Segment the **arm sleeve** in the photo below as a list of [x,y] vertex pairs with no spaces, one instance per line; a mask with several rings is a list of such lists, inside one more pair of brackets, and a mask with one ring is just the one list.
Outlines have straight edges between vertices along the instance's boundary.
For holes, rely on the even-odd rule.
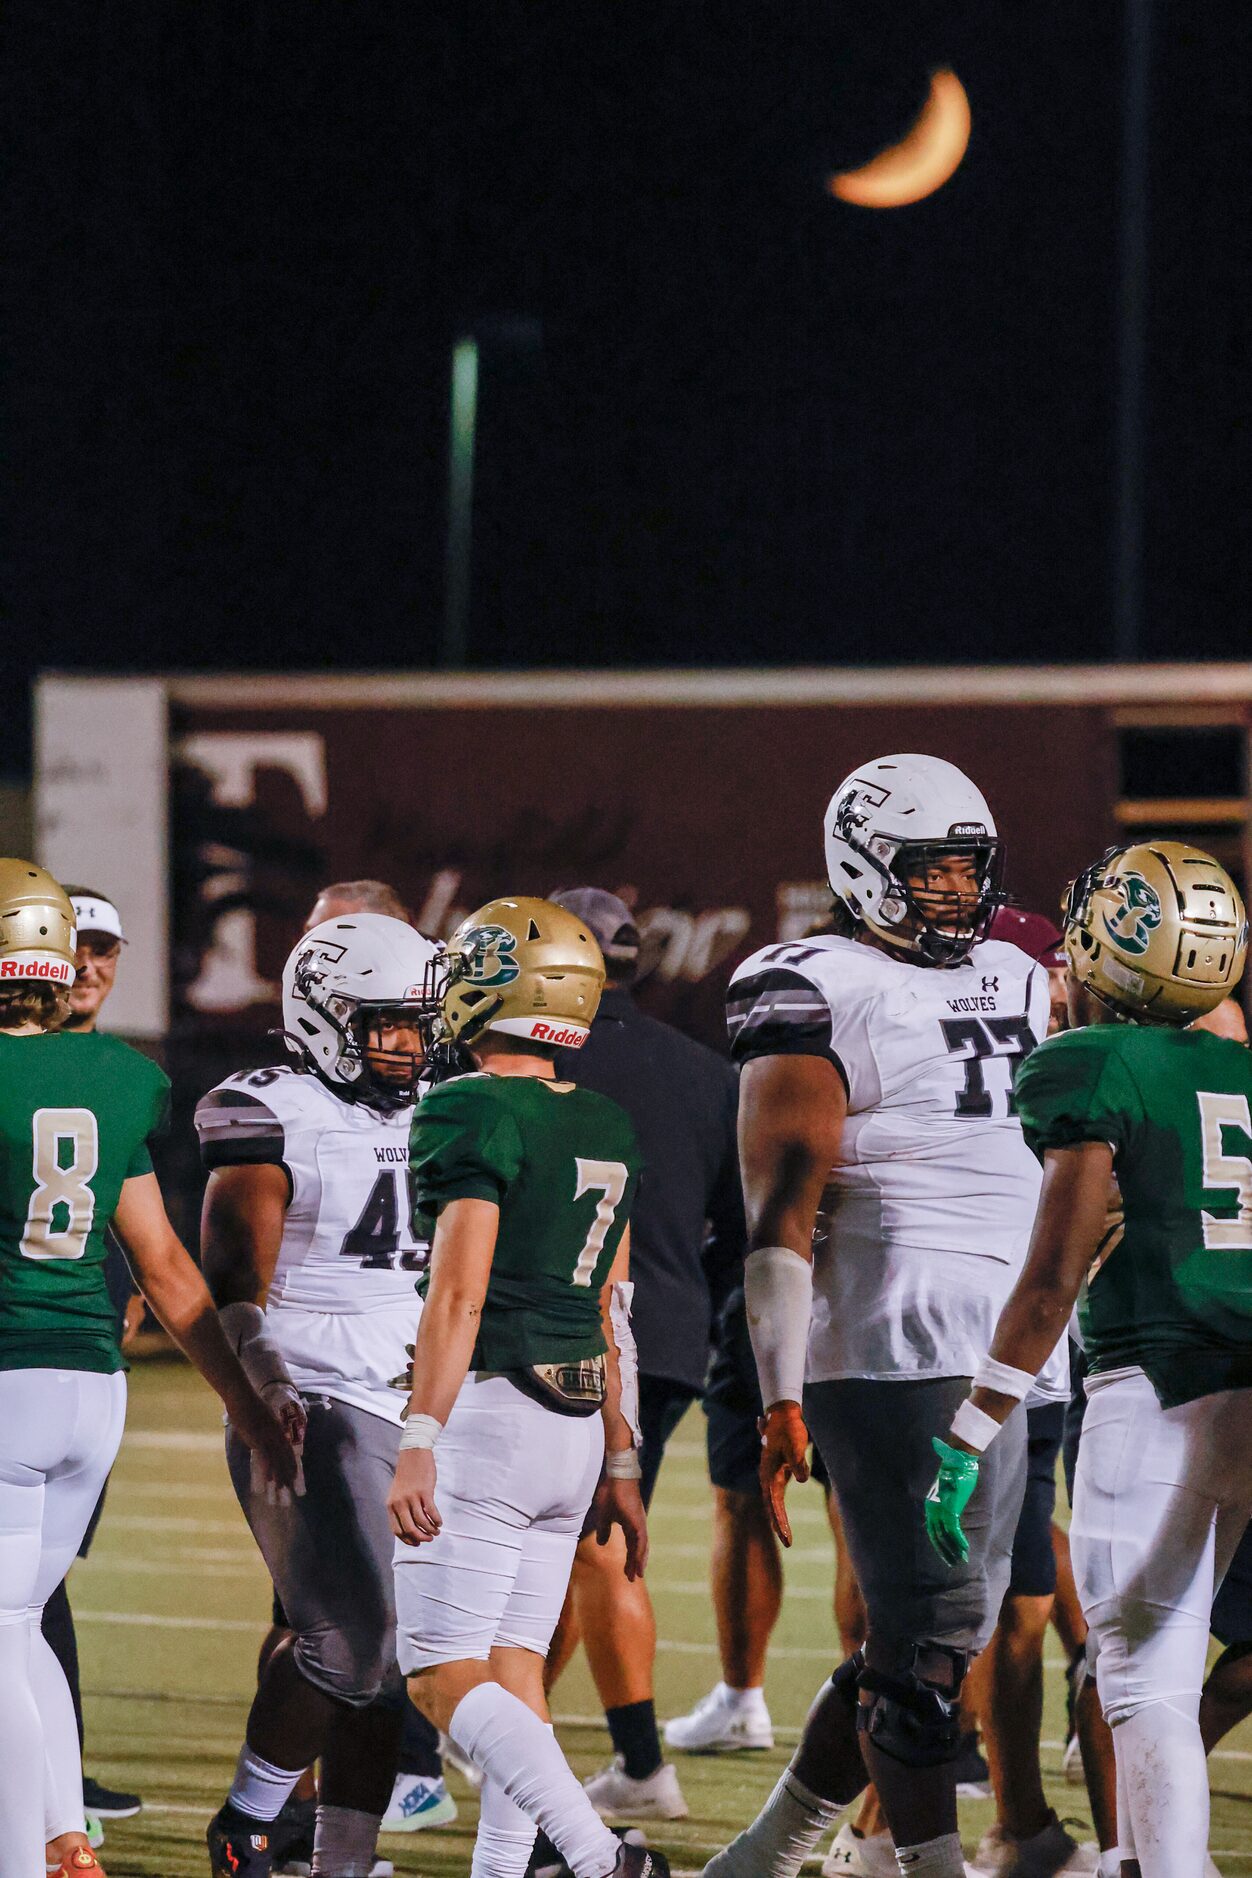
[[512,1116],[492,1099],[490,1085],[469,1079],[439,1086],[417,1104],[410,1135],[410,1167],[414,1182],[415,1214],[432,1216],[458,1198],[477,1198],[500,1204],[505,1190],[520,1172],[523,1160],[521,1139]]
[[834,1017],[826,993],[803,973],[791,966],[773,965],[764,960],[750,975],[732,980],[727,995],[727,1027],[732,1059],[740,1066],[758,1057],[786,1055],[815,1055],[833,1062],[847,1087],[848,1076],[836,1044]]
[[1108,1142],[1117,1153],[1127,1146],[1142,1115],[1139,1094],[1116,1049],[1114,1038],[1099,1035],[1112,1027],[1094,1026],[1063,1034],[1046,1042],[1020,1065],[1013,1092],[1027,1142],[1041,1160],[1047,1150],[1092,1141]]
[[232,1165],[287,1164],[286,1130],[282,1118],[265,1098],[265,1089],[249,1090],[237,1079],[209,1091],[196,1106],[194,1120],[205,1171]]

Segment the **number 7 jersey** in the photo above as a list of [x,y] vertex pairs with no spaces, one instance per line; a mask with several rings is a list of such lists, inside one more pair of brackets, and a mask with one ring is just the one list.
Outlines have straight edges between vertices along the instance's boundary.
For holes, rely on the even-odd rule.
[[0,1033],[0,1368],[65,1368],[110,1373],[126,1367],[117,1343],[115,1310],[104,1277],[105,1235],[127,1178],[152,1173],[149,1141],[164,1127],[170,1083],[158,1066],[116,1038],[99,1033],[58,1032],[21,1036]]
[[762,949],[737,969],[728,991],[728,1028],[734,1059],[801,1054],[831,1061],[848,1091],[840,1153],[823,1197],[814,1243],[814,1298],[807,1379],[968,1376],[987,1349],[999,1308],[1024,1260],[1040,1185],[1040,1170],[1024,1141],[1012,1096],[1013,1071],[1047,1031],[1047,973],[1012,943],[984,941],[958,967],[924,967],[846,938],[827,936]]
[[411,1160],[419,1206],[432,1232],[439,1209],[459,1198],[486,1199],[500,1208],[499,1226],[480,1329],[470,1368],[499,1372],[544,1363],[572,1362],[604,1352],[599,1298],[625,1228],[642,1163],[630,1118],[611,1098],[569,1083],[534,1077],[476,1073],[437,1086],[419,1104],[412,1123]]

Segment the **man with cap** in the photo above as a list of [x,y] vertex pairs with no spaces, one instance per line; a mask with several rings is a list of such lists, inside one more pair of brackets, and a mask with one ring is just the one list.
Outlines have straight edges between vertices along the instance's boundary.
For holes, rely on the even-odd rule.
[[[559,1075],[617,1100],[634,1122],[645,1168],[631,1222],[632,1321],[639,1352],[642,1493],[649,1503],[667,1440],[704,1385],[714,1306],[710,1273],[727,1273],[718,1294],[733,1283],[744,1257],[744,1228],[736,1149],[737,1076],[723,1057],[638,1009],[630,990],[638,968],[640,937],[629,908],[616,894],[580,886],[548,896],[580,918],[595,934],[605,959],[608,977],[597,1015],[582,1050],[560,1052]],[[586,1783],[592,1802],[604,1816],[643,1819],[684,1817],[687,1810],[673,1766],[664,1762],[653,1699],[656,1623],[643,1579],[626,1579],[619,1539],[601,1548],[592,1535],[580,1543],[563,1619],[549,1655],[549,1681],[554,1681],[582,1635],[615,1748],[614,1762]]]
[[[101,1009],[113,988],[124,937],[119,909],[108,897],[88,888],[71,886],[66,889],[74,909],[76,928],[76,978],[70,994],[70,1015],[63,1028],[67,1031],[95,1031]],[[46,1603],[41,1627],[65,1674],[73,1701],[81,1751],[85,1740],[75,1628],[67,1591],[67,1581],[63,1581]],[[119,1343],[125,1348],[143,1320],[144,1305],[120,1245],[110,1230],[106,1236],[105,1280],[116,1310]],[[141,1810],[140,1795],[107,1788],[84,1771],[83,1784],[85,1813],[101,1818],[128,1818]],[[104,1490],[80,1546],[78,1557],[86,1558],[104,1507]]]

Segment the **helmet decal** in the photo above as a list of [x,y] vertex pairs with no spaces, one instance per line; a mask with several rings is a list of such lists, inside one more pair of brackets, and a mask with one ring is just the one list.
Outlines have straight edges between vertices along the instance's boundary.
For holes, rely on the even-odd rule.
[[1112,913],[1102,912],[1103,923],[1109,935],[1124,953],[1139,957],[1147,951],[1153,931],[1161,925],[1162,911],[1159,896],[1149,882],[1139,872],[1127,871],[1105,881],[1105,888],[1117,896],[1120,904]]
[[455,975],[466,982],[484,988],[497,988],[510,984],[519,977],[521,968],[515,957],[518,941],[515,935],[499,924],[471,928],[458,943]]

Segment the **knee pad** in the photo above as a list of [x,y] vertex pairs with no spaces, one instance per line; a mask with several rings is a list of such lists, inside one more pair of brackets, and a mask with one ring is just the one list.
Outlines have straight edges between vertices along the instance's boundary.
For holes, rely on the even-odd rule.
[[855,1714],[859,1707],[859,1691],[862,1673],[865,1667],[864,1649],[858,1649],[831,1673],[830,1686],[841,1698],[851,1713]]
[[[858,1707],[858,1727],[884,1754],[905,1765],[919,1768],[940,1766],[958,1758],[962,1733],[958,1699],[970,1659],[969,1652],[929,1643],[914,1645],[910,1667],[891,1675],[866,1665],[859,1676],[859,1687],[873,1698]],[[947,1661],[950,1676],[936,1679],[937,1658]]]
[[329,1626],[297,1633],[293,1647],[294,1660],[302,1676],[320,1692],[353,1708],[365,1708],[372,1704],[384,1683],[390,1660],[382,1648],[364,1648],[361,1641]]

